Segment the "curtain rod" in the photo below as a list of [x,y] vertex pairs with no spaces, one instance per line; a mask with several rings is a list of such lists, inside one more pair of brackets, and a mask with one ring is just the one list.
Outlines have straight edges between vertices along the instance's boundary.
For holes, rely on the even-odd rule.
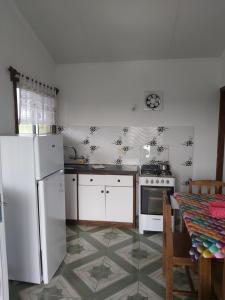
[[40,82],[28,76],[26,76],[23,74],[19,72],[14,68],[11,65],[8,69],[10,73],[10,79],[11,81],[15,81],[18,82],[19,80],[18,76],[22,76],[26,78],[28,80],[30,80],[36,83],[38,83],[38,84],[48,88],[52,90],[56,90],[55,91],[57,95],[59,93],[59,89],[55,87],[52,87],[46,84]]

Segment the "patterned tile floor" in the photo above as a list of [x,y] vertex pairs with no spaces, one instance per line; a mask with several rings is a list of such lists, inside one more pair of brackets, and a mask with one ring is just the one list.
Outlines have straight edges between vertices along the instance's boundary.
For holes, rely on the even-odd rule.
[[[103,299],[112,300],[152,300],[165,299],[165,285],[161,270],[161,265],[162,237],[160,233],[150,234],[142,236],[135,230],[120,229],[114,228],[92,227],[69,225],[67,228],[67,254],[64,261],[57,272],[54,277],[48,285],[35,285],[10,281],[10,300],[80,300],[99,300]],[[178,286],[186,286],[184,274],[180,271],[176,271],[174,275]]]

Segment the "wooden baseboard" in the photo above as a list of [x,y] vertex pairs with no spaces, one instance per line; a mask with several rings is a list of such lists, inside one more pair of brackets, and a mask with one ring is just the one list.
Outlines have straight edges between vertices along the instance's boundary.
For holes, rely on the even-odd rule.
[[102,221],[96,221],[84,220],[80,220],[76,222],[78,223],[77,224],[81,225],[98,226],[104,226],[117,227],[130,228],[134,228],[135,226],[135,224],[131,223],[122,222],[118,222]]
[[69,224],[74,225],[78,224],[78,221],[76,220],[66,219],[66,224]]

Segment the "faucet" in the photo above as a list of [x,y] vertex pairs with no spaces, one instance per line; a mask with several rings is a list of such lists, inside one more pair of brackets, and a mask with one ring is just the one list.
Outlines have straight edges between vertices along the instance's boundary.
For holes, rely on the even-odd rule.
[[77,154],[76,150],[74,146],[69,146],[65,145],[64,148],[69,148],[73,150],[74,154],[73,156],[69,156],[69,158],[75,160],[77,158]]

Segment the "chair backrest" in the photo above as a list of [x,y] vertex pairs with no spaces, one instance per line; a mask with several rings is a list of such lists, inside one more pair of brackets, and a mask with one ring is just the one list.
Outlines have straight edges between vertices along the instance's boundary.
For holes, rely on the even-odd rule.
[[221,181],[211,180],[194,180],[190,179],[189,182],[189,193],[193,193],[195,192],[193,188],[194,187],[196,187],[197,191],[197,194],[209,194],[213,193],[218,194],[216,193],[221,193],[222,188],[223,184]]
[[223,182],[222,185],[222,194],[225,194],[225,182]]
[[163,197],[163,239],[165,244],[164,246],[165,254],[164,254],[168,263],[171,259],[172,261],[173,253],[173,241],[172,222],[172,210],[170,200],[166,192],[164,192]]

